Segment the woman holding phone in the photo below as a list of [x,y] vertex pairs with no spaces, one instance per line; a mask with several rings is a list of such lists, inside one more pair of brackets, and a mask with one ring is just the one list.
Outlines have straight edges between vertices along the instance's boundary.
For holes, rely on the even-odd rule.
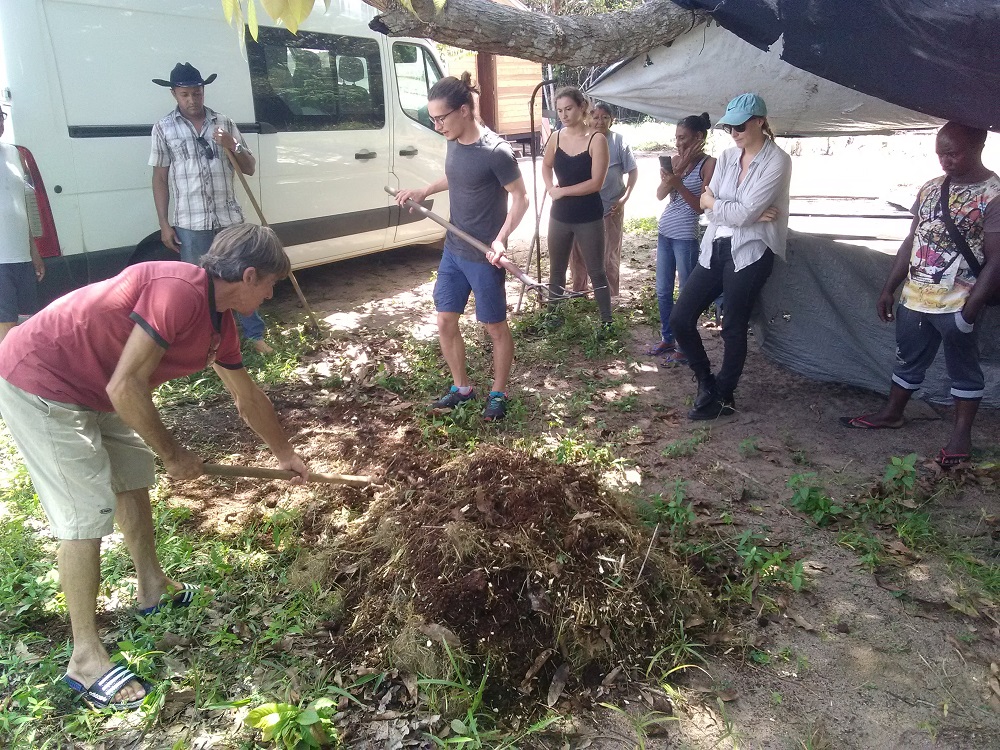
[[715,169],[716,159],[705,154],[705,147],[711,123],[708,113],[687,116],[678,122],[675,131],[676,156],[661,156],[660,183],[657,189],[657,200],[671,196],[659,219],[658,228],[656,267],[656,290],[661,323],[660,341],[648,350],[653,356],[666,355],[665,364],[673,366],[687,364],[687,359],[677,346],[669,322],[674,303],[675,280],[682,288],[697,261],[698,249],[698,216],[704,212],[699,203],[704,184],[709,184]]
[[[749,92],[730,101],[720,123],[736,144],[722,153],[709,184],[699,202],[710,222],[701,243],[699,258],[672,311],[669,322],[697,380],[698,390],[693,409],[687,414],[691,420],[709,420],[735,413],[734,393],[745,364],[750,315],[773,266],[775,254],[784,259],[787,236],[791,157],[777,146],[767,120],[767,107],[760,96]],[[715,377],[697,329],[698,319],[721,292],[726,297],[721,336],[725,345],[722,363]]]
[[552,135],[546,144],[542,170],[543,179],[552,202],[548,235],[548,245],[550,268],[549,288],[552,296],[564,295],[569,258],[574,238],[578,243],[589,274],[600,313],[601,324],[609,328],[612,320],[611,299],[604,263],[605,240],[603,204],[600,193],[608,170],[609,152],[605,135],[590,127],[587,118],[588,102],[578,88],[566,87],[557,91],[555,98],[556,110],[563,127]]

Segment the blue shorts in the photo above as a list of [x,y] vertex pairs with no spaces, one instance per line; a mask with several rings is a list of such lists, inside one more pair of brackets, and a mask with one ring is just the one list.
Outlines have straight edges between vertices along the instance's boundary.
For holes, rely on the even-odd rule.
[[434,293],[435,308],[438,312],[453,313],[464,313],[470,294],[474,292],[477,321],[488,324],[503,322],[507,317],[505,278],[505,270],[494,266],[490,263],[465,260],[445,249],[438,270]]
[[900,304],[896,311],[896,365],[893,371],[892,381],[898,386],[910,391],[916,391],[924,380],[925,372],[935,359],[939,347],[943,344],[947,372],[951,381],[951,396],[961,400],[977,400],[983,397],[985,382],[980,362],[975,330],[964,332],[957,327],[955,315],[959,313],[926,313],[911,310]]
[[30,315],[38,312],[37,279],[33,263],[29,261],[25,262],[0,264],[0,323],[18,323],[19,314]]

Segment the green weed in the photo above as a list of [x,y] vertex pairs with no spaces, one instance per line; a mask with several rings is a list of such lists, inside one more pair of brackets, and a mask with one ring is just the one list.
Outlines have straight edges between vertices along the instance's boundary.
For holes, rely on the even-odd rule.
[[692,502],[685,503],[686,487],[686,481],[676,479],[666,501],[660,493],[654,495],[649,505],[654,515],[654,521],[669,529],[671,537],[675,539],[683,539],[687,534],[690,526],[696,519]]
[[694,454],[698,446],[710,439],[711,433],[709,429],[703,428],[695,432],[691,437],[673,441],[667,444],[661,452],[662,457],[673,458],[687,457]]
[[623,232],[630,234],[650,234],[655,235],[658,231],[658,222],[656,217],[643,217],[639,218],[630,218],[624,221]]
[[738,451],[741,456],[745,458],[749,458],[757,455],[760,451],[758,443],[758,438],[751,436],[741,441],[738,446]]
[[266,742],[272,742],[289,750],[304,750],[308,748],[339,747],[338,734],[331,717],[336,713],[336,702],[324,696],[311,702],[306,707],[274,702],[266,703],[251,710],[244,720],[245,725],[262,731],[262,739]]
[[791,500],[793,507],[809,515],[818,526],[825,526],[837,520],[837,516],[844,514],[844,508],[827,495],[824,488],[816,483],[817,475],[813,472],[792,475],[788,481],[788,487],[794,491]]

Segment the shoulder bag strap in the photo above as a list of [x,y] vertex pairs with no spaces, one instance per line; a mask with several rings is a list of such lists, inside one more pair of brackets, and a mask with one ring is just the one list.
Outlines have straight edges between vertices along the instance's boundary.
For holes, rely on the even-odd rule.
[[973,276],[977,277],[982,271],[982,265],[972,251],[965,238],[958,229],[950,212],[948,201],[950,189],[950,177],[945,177],[941,187],[939,202],[939,207],[943,223],[953,243],[966,261]]

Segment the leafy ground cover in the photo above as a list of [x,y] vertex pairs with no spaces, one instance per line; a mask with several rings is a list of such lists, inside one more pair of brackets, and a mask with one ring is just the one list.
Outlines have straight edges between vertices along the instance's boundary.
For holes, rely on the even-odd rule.
[[[136,618],[130,564],[119,538],[106,541],[100,620],[105,641],[157,688],[140,711],[129,715],[84,711],[57,682],[68,655],[68,624],[52,565],[54,548],[29,482],[8,441],[3,450],[3,510],[0,516],[0,742],[10,747],[532,747],[997,748],[1000,563],[998,547],[1000,428],[984,413],[974,468],[942,475],[924,457],[935,453],[943,426],[938,412],[917,404],[907,431],[873,435],[838,432],[836,415],[870,407],[878,396],[798,379],[752,354],[735,418],[705,427],[683,418],[694,390],[685,372],[665,369],[642,353],[658,322],[648,275],[649,227],[640,221],[627,243],[624,299],[611,337],[599,336],[591,303],[573,303],[553,317],[531,306],[514,324],[518,357],[508,421],[486,425],[473,405],[445,417],[428,414],[422,405],[449,385],[428,322],[433,253],[397,253],[299,277],[312,302],[337,324],[321,343],[304,336],[291,295],[280,295],[270,321],[280,353],[270,360],[246,355],[300,449],[316,470],[371,474],[377,483],[364,489],[234,479],[158,484],[154,503],[162,557],[171,576],[205,585],[214,592],[189,608]],[[266,465],[270,459],[211,378],[192,377],[157,394],[172,429],[211,461]],[[481,384],[488,369],[488,340],[468,326],[469,368]],[[718,356],[717,331],[705,320],[710,355]]]

